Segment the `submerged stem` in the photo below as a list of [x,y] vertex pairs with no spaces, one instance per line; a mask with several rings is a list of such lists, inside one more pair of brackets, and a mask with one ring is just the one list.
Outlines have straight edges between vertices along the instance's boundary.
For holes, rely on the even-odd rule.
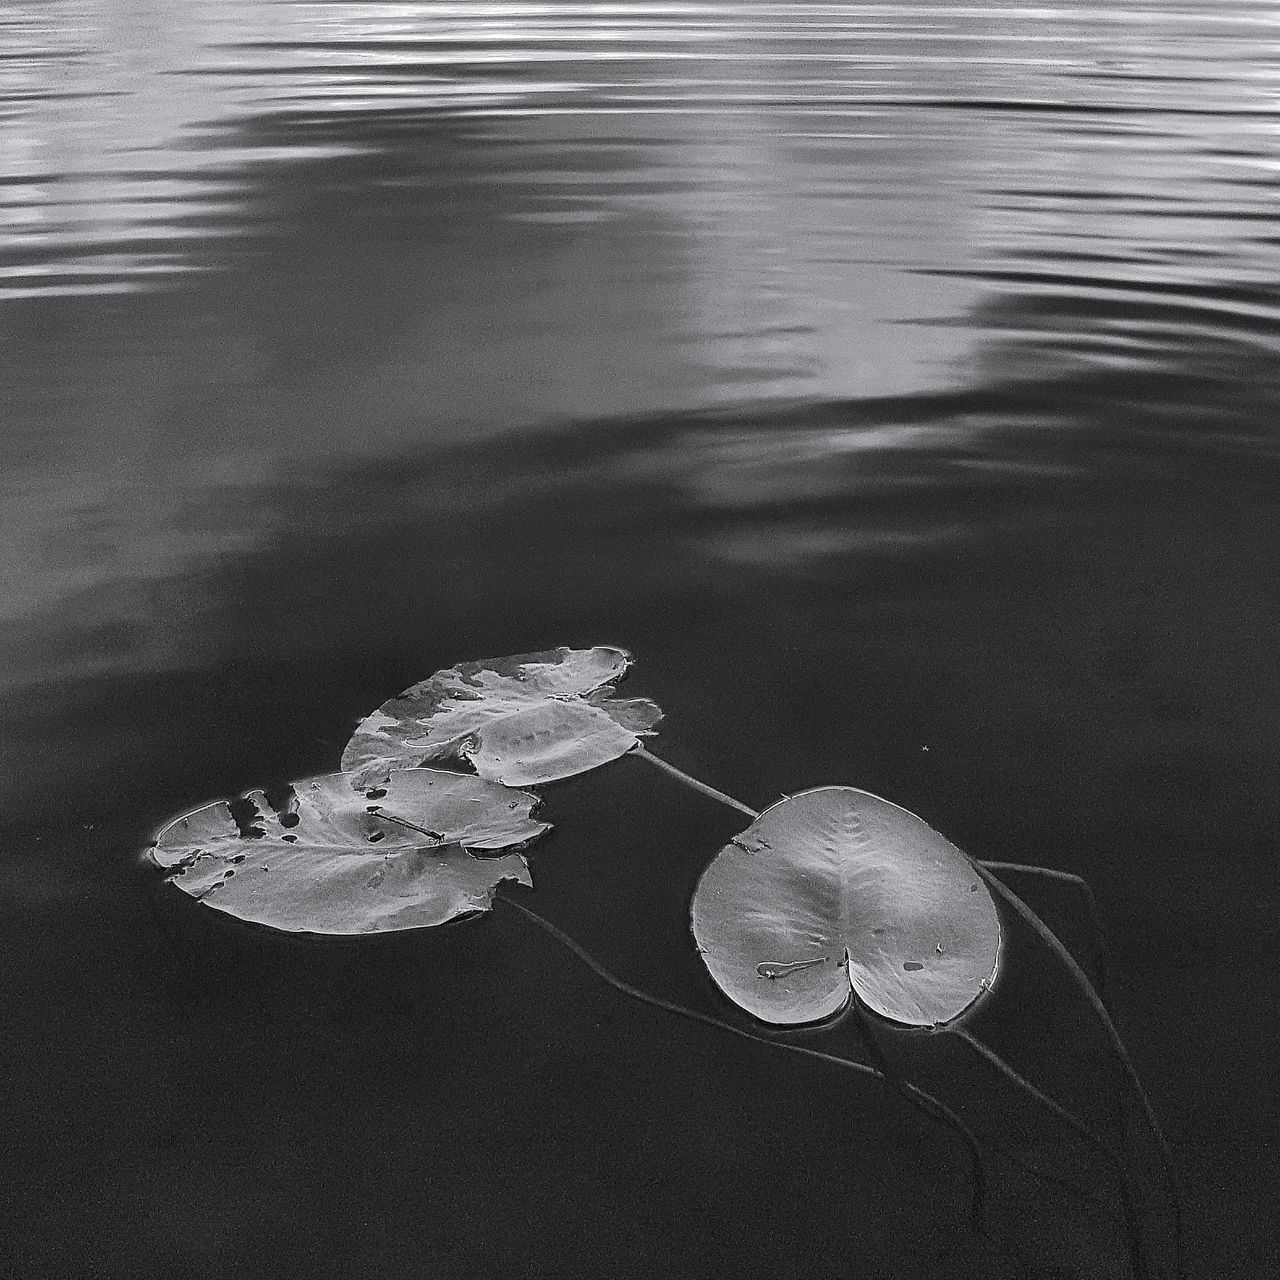
[[1130,1262],[1136,1280],[1141,1280],[1147,1274],[1141,1248],[1136,1199],[1132,1182],[1121,1154],[1063,1106],[1029,1081],[992,1049],[963,1028],[956,1028],[951,1032],[970,1049],[1031,1098],[1040,1106],[1069,1127],[1109,1161],[1116,1173],[1128,1235]]
[[1158,1150],[1167,1184],[1173,1221],[1177,1274],[1183,1275],[1181,1202],[1171,1151],[1134,1065],[1105,1006],[1082,969],[1068,950],[1040,918],[1021,898],[1005,885],[981,861],[973,861],[974,867],[986,882],[1034,931],[1064,966],[1093,1009],[1138,1101]]
[[[495,901],[502,902],[518,911],[567,948],[597,975],[619,992],[643,1003],[737,1036],[848,1069],[875,1079],[886,1079],[885,1074],[873,1066],[804,1046],[773,1039],[642,991],[614,975],[570,936],[536,912],[508,897],[498,896]],[[952,1110],[931,1094],[908,1082],[895,1077],[893,1082],[911,1103],[920,1107],[951,1128],[964,1143],[968,1151],[974,1175],[973,1213],[976,1227],[981,1224],[985,1182],[981,1160],[981,1150],[976,1136]],[[1003,1153],[1027,1171],[1038,1176],[1038,1170],[1010,1153]]]
[[642,743],[637,743],[628,753],[642,759],[669,774],[698,792],[753,818],[758,817],[758,812],[737,800],[689,775],[646,749]]
[[1096,900],[1091,888],[1086,880],[1075,874],[1038,866],[1004,862],[983,860],[981,865],[989,870],[1031,874],[1073,885],[1079,892],[1084,902],[1093,936],[1097,974],[1096,989],[1101,1000],[1106,1004],[1106,941]]
[[[499,895],[494,899],[515,909],[563,945],[598,976],[617,991],[640,1002],[690,1020],[743,1038],[847,1069],[874,1079],[885,1078],[875,1067],[836,1055],[775,1039],[696,1011],[641,990],[615,976],[569,935],[534,911],[510,898]],[[977,1183],[981,1177],[981,1149],[976,1135],[953,1111],[931,1094],[907,1081],[900,1081],[900,1087],[912,1100],[948,1125],[963,1141],[969,1154]],[[1092,1203],[1097,1203],[1096,1197],[1035,1165],[1008,1148],[988,1141],[988,1147],[1034,1178],[1058,1186]]]
[[[888,1060],[876,1036],[872,1018],[855,990],[852,997],[852,1010],[861,1041],[886,1084],[900,1094],[912,1105],[918,1106],[949,1124],[961,1124],[951,1112],[940,1113],[932,1109],[936,1100],[913,1087],[899,1075]],[[973,1229],[979,1234],[985,1233],[986,1180],[976,1139],[968,1130],[961,1128],[961,1134],[969,1142],[972,1160],[973,1184],[970,1212]]]

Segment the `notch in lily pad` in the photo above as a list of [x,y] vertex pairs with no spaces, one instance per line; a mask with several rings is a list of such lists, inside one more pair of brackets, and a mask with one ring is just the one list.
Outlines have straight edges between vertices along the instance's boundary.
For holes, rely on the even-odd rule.
[[360,723],[343,753],[342,766],[358,787],[379,783],[393,770],[434,764],[470,767],[482,778],[514,786],[534,785],[573,776],[612,761],[638,745],[641,737],[652,733],[663,712],[649,698],[617,698],[614,687],[632,665],[629,652],[609,645],[576,650],[563,646],[551,651],[467,662],[436,672],[385,703]]
[[431,769],[393,771],[381,787],[360,793],[345,774],[323,775],[295,783],[293,804],[274,811],[260,790],[237,801],[208,804],[170,821],[158,834],[149,855],[176,887],[203,905],[239,919],[286,932],[325,935],[360,935],[430,927],[490,909],[496,887],[505,880],[532,885],[527,862],[518,852],[550,828],[532,817],[538,797],[472,776]]

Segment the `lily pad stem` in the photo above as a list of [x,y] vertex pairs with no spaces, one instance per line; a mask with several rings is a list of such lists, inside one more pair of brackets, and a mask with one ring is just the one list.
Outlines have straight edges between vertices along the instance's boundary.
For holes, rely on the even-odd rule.
[[1014,863],[983,860],[982,865],[989,870],[1036,875],[1074,886],[1082,897],[1093,935],[1097,976],[1095,985],[1100,999],[1106,1004],[1106,950],[1105,937],[1096,900],[1091,888],[1086,880],[1074,874],[1044,867]]
[[693,789],[754,819],[758,816],[758,812],[724,793],[702,782],[648,751],[642,743],[638,743],[627,753],[635,755],[667,773]]
[[[903,1079],[888,1060],[876,1036],[871,1015],[855,991],[852,996],[851,1011],[862,1042],[887,1087],[900,1093],[911,1105],[918,1106],[948,1123],[948,1117],[932,1109],[936,1100],[916,1089]],[[971,1224],[978,1235],[985,1234],[986,1181],[982,1165],[976,1154],[973,1163],[973,1186],[970,1210]],[[976,1153],[976,1139],[973,1147]]]
[[1045,1110],[1073,1130],[1111,1164],[1117,1177],[1128,1237],[1130,1264],[1136,1280],[1143,1280],[1147,1273],[1141,1249],[1136,1199],[1132,1182],[1122,1156],[1117,1150],[1098,1136],[1076,1116],[1025,1078],[991,1048],[962,1027],[951,1032],[970,1049]]
[[1005,900],[1009,905],[1040,938],[1066,969],[1093,1009],[1138,1101],[1159,1153],[1168,1187],[1173,1222],[1176,1257],[1176,1274],[1184,1275],[1182,1252],[1181,1200],[1171,1151],[1132,1061],[1105,1006],[1079,964],[1052,931],[1028,905],[981,862],[974,860],[973,865],[992,890]]
[[[885,1074],[873,1066],[804,1046],[773,1039],[666,1000],[635,987],[614,975],[570,936],[536,912],[509,897],[497,895],[494,901],[508,906],[519,912],[568,949],[600,978],[617,991],[644,1004],[675,1014],[688,1020],[750,1040],[848,1069],[875,1079],[886,1080]],[[893,1082],[909,1101],[939,1119],[961,1138],[969,1154],[974,1178],[973,1209],[975,1225],[981,1225],[985,1183],[980,1146],[975,1134],[954,1112],[934,1096],[912,1084],[895,1076]],[[1026,1171],[1039,1177],[1039,1171],[1010,1152],[1001,1152]]]

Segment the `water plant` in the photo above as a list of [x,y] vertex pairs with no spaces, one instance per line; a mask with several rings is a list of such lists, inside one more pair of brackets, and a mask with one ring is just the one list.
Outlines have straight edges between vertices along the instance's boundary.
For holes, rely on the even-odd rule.
[[[992,994],[1006,955],[1001,903],[1060,961],[1099,1022],[1155,1142],[1169,1184],[1175,1273],[1181,1274],[1180,1212],[1168,1145],[1104,1000],[1102,935],[1093,895],[1083,880],[1063,871],[972,858],[908,810],[856,787],[823,786],[789,795],[760,812],[667,763],[644,746],[663,714],[648,698],[619,698],[615,686],[632,661],[624,649],[596,646],[461,663],[413,685],[361,720],[343,753],[340,772],[302,780],[274,807],[262,792],[199,807],[170,821],[157,835],[149,854],[177,888],[211,909],[278,930],[312,934],[364,934],[435,926],[505,904],[558,940],[620,993],[686,1018],[883,1080],[911,1104],[944,1123],[965,1145],[973,1168],[972,1218],[982,1229],[986,1194],[981,1142],[951,1107],[891,1069],[879,1039],[887,1030],[953,1035],[1002,1078],[1079,1136],[1111,1165],[1124,1215],[1131,1268],[1140,1280],[1152,1275],[1137,1186],[1124,1153],[1026,1078],[974,1034],[969,1021]],[[524,788],[582,773],[625,756],[637,758],[751,820],[705,867],[691,901],[692,938],[715,986],[753,1021],[742,1025],[665,1000],[628,984],[526,903],[495,892],[504,880],[533,887],[524,850],[550,828],[532,816],[540,800]],[[1096,940],[1097,985],[1027,903],[1003,883],[1002,873],[1070,882],[1080,893]],[[850,1018],[872,1061],[863,1062],[785,1039],[798,1028],[831,1030]],[[1005,1152],[1038,1177],[1053,1177]]]
[[[354,934],[430,927],[489,908],[496,886],[505,879],[532,885],[527,864],[518,851],[549,828],[530,816],[539,798],[477,777],[432,769],[391,771],[381,787],[356,790],[346,774],[323,775],[295,783],[280,809],[272,809],[263,792],[251,792],[233,806],[222,800],[178,817],[159,832],[151,851],[152,860],[170,871],[175,886],[206,906],[250,922],[293,933]],[[498,850],[502,856],[473,857]]]

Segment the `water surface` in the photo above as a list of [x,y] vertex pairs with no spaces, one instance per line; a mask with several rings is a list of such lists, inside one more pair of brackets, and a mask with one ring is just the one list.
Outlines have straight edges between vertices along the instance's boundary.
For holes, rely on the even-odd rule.
[[[1111,931],[1117,1008],[1185,1175],[1192,1275],[1256,1276],[1274,1268],[1274,1044],[1266,1003],[1277,982],[1277,513],[1279,18],[1268,3],[990,4],[55,1],[0,5],[0,326],[5,464],[0,474],[0,809],[9,1063],[18,1124],[4,1165],[13,1231],[4,1267],[23,1276],[588,1276],[965,1275],[964,1163],[951,1140],[859,1080],[635,1010],[511,915],[356,949],[289,946],[202,921],[156,892],[134,856],[166,815],[213,797],[334,768],[354,721],[398,688],[460,659],[568,644],[624,643],[639,657],[635,686],[668,709],[659,745],[672,760],[754,805],[824,781],[864,786],[909,807],[973,853],[1087,874]],[[537,904],[633,983],[723,1013],[692,952],[686,909],[696,878],[737,821],[627,761],[546,792],[557,835],[534,859]],[[1024,944],[984,1032],[1040,1081],[1113,1126],[1109,1068],[1068,988]],[[995,1161],[992,1245],[976,1274],[1125,1274],[1116,1219]],[[988,1137],[1086,1182],[1082,1154],[944,1044],[892,1049]],[[1083,941],[1071,899],[1023,885],[1072,941]]]

